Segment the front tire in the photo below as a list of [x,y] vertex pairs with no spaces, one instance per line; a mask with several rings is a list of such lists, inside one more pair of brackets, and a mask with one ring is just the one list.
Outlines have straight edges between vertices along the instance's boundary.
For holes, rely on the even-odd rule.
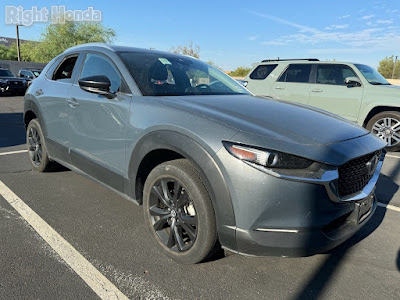
[[194,264],[202,261],[208,257],[213,251],[216,246],[217,236],[215,216],[211,200],[198,172],[193,165],[186,159],[179,159],[160,164],[151,171],[146,180],[144,187],[143,194],[144,214],[146,222],[149,226],[151,233],[166,254],[174,260],[180,263],[187,264]]
[[379,113],[370,119],[366,127],[366,129],[370,131],[377,136],[383,140],[387,143],[386,150],[391,151],[400,151],[400,112],[396,111],[386,111]]
[[26,136],[28,148],[28,152],[30,160],[35,170],[42,172],[50,171],[54,168],[56,163],[50,161],[41,127],[37,119],[32,119],[28,124]]

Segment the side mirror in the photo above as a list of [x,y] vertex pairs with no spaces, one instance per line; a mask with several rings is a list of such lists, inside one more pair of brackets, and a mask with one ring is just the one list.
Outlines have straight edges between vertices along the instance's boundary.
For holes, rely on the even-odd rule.
[[346,78],[345,79],[345,84],[349,87],[354,87],[361,86],[361,82],[359,78],[355,77],[348,77]]
[[111,83],[107,76],[101,75],[95,75],[97,76],[92,76],[80,79],[78,82],[81,89],[85,91],[102,95],[110,99],[115,97],[117,95],[114,93],[110,92],[110,89]]
[[20,74],[19,76],[20,78],[24,78],[26,76],[24,74]]

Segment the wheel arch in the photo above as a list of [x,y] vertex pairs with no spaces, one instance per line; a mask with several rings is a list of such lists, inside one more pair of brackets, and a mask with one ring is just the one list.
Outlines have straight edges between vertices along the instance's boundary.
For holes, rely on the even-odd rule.
[[148,133],[137,143],[133,151],[130,159],[128,172],[129,182],[126,186],[126,194],[141,204],[142,200],[143,185],[152,168],[161,163],[172,159],[185,158],[192,162],[199,171],[203,181],[210,195],[213,205],[216,217],[219,240],[221,244],[232,249],[236,249],[236,244],[235,237],[229,227],[235,226],[235,217],[229,190],[219,167],[209,152],[197,142],[191,138],[183,134],[168,130],[162,130],[154,132]]
[[42,115],[38,106],[33,100],[29,99],[25,99],[24,106],[24,114],[23,118],[25,129],[26,129],[29,123],[32,119],[37,118],[42,130],[44,136],[47,137],[47,130],[43,120]]
[[365,118],[363,122],[363,127],[365,128],[370,120],[376,115],[379,113],[387,111],[399,111],[400,113],[400,107],[390,106],[375,106],[375,107],[371,109]]

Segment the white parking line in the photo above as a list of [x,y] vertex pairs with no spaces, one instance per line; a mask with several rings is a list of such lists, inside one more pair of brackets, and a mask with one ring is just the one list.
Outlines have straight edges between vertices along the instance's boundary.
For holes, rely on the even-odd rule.
[[69,243],[51,227],[0,180],[0,194],[33,228],[58,254],[85,282],[101,299],[129,299],[122,292],[103,275]]
[[29,151],[27,150],[16,150],[18,151],[14,151],[8,152],[0,153],[0,156],[5,155],[16,154],[21,153],[25,153]]
[[378,202],[377,204],[378,206],[383,207],[387,209],[393,210],[399,212],[400,212],[400,207],[397,207],[389,204],[385,204]]
[[387,154],[384,156],[389,157],[396,158],[400,159],[400,156],[393,155]]

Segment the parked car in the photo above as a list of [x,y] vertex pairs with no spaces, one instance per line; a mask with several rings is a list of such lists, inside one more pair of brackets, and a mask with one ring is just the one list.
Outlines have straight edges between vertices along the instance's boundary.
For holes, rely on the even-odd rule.
[[363,64],[340,62],[323,62],[316,59],[291,59],[289,60],[264,60],[251,70],[244,80],[248,82],[247,88],[256,95],[297,102],[317,107],[339,115],[368,129],[387,143],[387,149],[393,151],[400,150],[400,86],[391,85],[386,79],[373,68]]
[[0,93],[7,93],[13,95],[23,95],[25,92],[27,88],[27,84],[26,80],[16,77],[8,69],[0,68]]
[[247,85],[247,81],[246,81],[242,79],[234,79],[242,85],[246,87]]
[[252,96],[245,88],[221,71],[194,58],[160,51],[96,44],[87,44],[70,48],[49,63],[40,77],[33,81],[25,96],[24,122],[26,126],[29,157],[34,168],[39,171],[50,171],[56,162],[96,180],[137,204],[143,204],[145,220],[152,236],[166,255],[181,263],[198,263],[211,255],[221,246],[234,252],[251,255],[286,255],[303,256],[325,251],[345,241],[370,219],[377,207],[373,192],[383,164],[385,143],[364,129],[326,112],[301,105]]
[[42,69],[32,68],[25,68],[27,69],[23,69],[19,70],[18,75],[18,77],[23,78],[30,84],[30,82],[38,77],[42,71]]

